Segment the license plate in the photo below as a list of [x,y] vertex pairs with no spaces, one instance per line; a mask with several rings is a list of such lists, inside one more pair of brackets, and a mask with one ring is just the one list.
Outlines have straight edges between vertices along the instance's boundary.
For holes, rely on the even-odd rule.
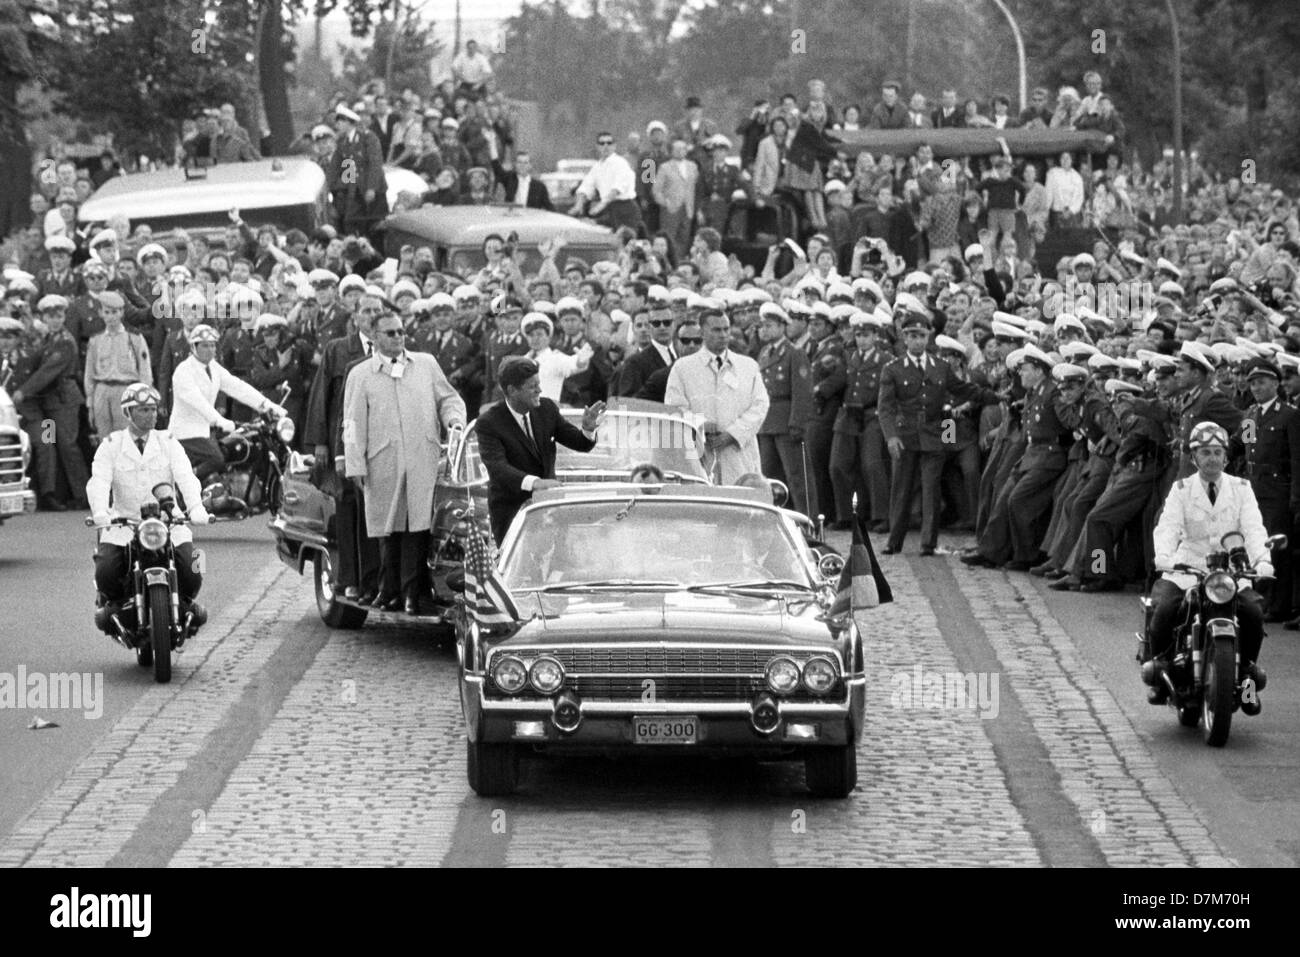
[[697,716],[653,717],[634,716],[633,721],[633,743],[651,745],[680,745],[697,743],[699,722]]
[[12,496],[10,497],[0,498],[0,514],[18,514],[22,512],[24,507],[24,502],[22,496]]

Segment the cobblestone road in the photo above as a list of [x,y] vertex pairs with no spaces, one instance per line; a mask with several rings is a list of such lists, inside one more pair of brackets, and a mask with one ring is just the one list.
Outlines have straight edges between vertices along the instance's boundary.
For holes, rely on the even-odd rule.
[[[863,617],[869,650],[868,731],[859,748],[859,789],[846,802],[814,801],[802,787],[802,766],[735,762],[578,759],[527,763],[520,793],[508,799],[479,800],[466,785],[454,652],[433,644],[413,625],[380,619],[359,632],[330,632],[316,617],[309,584],[275,562],[267,564],[179,662],[174,684],[150,689],[98,742],[89,755],[0,842],[0,865],[665,865],[1214,865],[1233,863],[1159,769],[1108,690],[1080,658],[1065,630],[1027,579],[970,571],[956,560],[885,559],[897,601]],[[974,675],[971,701],[941,707],[925,689],[948,676]]]

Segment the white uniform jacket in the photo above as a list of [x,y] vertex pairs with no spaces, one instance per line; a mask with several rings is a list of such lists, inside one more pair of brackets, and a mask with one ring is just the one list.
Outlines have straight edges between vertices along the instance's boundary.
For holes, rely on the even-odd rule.
[[705,461],[721,484],[734,484],[739,477],[750,472],[762,474],[757,435],[771,403],[756,360],[727,349],[722,369],[718,368],[714,354],[703,348],[690,355],[680,358],[671,366],[665,392],[665,404],[678,406],[695,416],[697,422],[712,420],[718,428],[734,437],[740,447],[731,446],[721,451],[716,465],[712,464],[712,456],[706,452]]
[[223,393],[252,408],[261,411],[269,407],[269,400],[256,389],[223,368],[214,360],[209,364],[210,376],[195,356],[191,354],[176,367],[172,380],[173,407],[168,429],[177,440],[209,437],[212,429],[223,417],[214,406],[218,396]]
[[[144,453],[139,452],[128,428],[111,433],[99,446],[93,461],[91,477],[86,486],[86,495],[93,515],[112,514],[119,517],[139,518],[141,505],[156,500],[151,490],[159,483],[169,483],[183,498],[193,521],[206,522],[208,516],[200,504],[202,491],[185,452],[178,441],[167,431],[152,431],[147,438]],[[116,525],[103,533],[101,542],[121,546],[129,545],[134,533],[133,529]],[[173,544],[184,544],[193,540],[190,528],[183,526],[172,528]]]
[[[1267,534],[1257,502],[1249,481],[1224,473],[1216,484],[1216,502],[1211,506],[1205,486],[1198,474],[1176,481],[1170,491],[1154,533],[1154,561],[1156,569],[1168,569],[1179,563],[1203,569],[1207,555],[1222,550],[1221,539],[1224,534],[1236,531],[1244,536],[1248,559],[1260,573],[1273,574],[1266,542]],[[1183,590],[1196,585],[1195,575],[1167,572],[1162,576]]]

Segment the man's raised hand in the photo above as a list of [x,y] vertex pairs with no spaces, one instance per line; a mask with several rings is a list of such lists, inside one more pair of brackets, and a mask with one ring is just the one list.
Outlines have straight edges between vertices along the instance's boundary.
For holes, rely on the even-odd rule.
[[599,400],[585,409],[581,424],[582,431],[595,432],[604,422],[607,404],[603,401]]

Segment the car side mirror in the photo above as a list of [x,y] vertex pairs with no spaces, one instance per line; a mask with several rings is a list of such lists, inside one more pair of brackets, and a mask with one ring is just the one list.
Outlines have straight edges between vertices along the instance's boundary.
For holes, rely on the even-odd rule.
[[823,555],[818,563],[818,570],[824,582],[838,582],[846,563],[843,556],[833,553]]
[[785,483],[776,479],[769,479],[773,503],[776,507],[784,507],[789,500],[789,490]]

